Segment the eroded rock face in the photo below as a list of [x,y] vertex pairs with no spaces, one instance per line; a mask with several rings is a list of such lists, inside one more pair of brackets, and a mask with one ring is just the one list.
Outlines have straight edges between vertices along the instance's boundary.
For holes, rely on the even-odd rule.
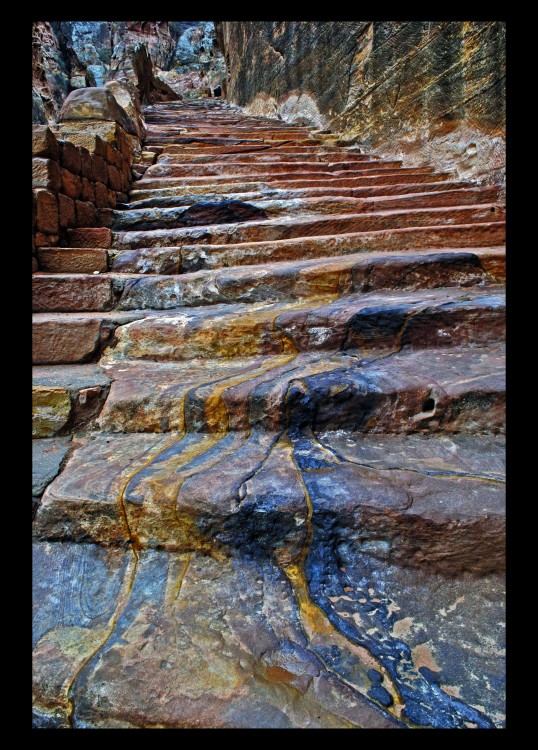
[[55,119],[69,90],[69,70],[57,37],[50,23],[43,21],[34,23],[32,29],[32,95],[33,99],[32,112],[32,122],[43,123]]
[[[69,91],[87,87],[102,87],[111,81],[138,85],[137,70],[142,77],[140,87],[145,102],[175,100],[183,96],[213,96],[218,91],[225,76],[225,62],[215,37],[214,23],[209,22],[128,21],[59,21],[53,22],[36,22],[33,27],[33,123],[46,123],[55,120],[63,102]],[[121,92],[116,89],[119,104],[123,106]]]
[[429,161],[442,168],[450,166],[463,178],[476,178],[485,183],[502,182],[504,178],[505,140],[505,25],[501,22],[290,22],[217,22],[217,32],[228,66],[227,97],[255,114],[277,117],[289,122],[298,122],[306,116],[309,123],[323,129],[330,128],[342,137],[363,147],[402,158],[409,166]]

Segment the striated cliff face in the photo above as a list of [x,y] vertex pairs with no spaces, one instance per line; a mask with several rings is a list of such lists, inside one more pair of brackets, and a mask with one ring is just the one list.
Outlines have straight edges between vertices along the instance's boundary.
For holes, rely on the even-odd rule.
[[410,167],[428,161],[442,169],[450,167],[461,177],[477,179],[485,183],[501,183],[504,179],[505,143],[505,25],[500,22],[216,22],[217,35],[228,66],[227,97],[253,114],[275,116],[286,121],[331,129],[367,150],[375,149],[384,155],[400,158]]

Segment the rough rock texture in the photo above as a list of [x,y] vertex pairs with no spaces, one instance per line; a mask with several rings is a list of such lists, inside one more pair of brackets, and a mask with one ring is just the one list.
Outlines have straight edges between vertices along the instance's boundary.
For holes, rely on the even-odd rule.
[[[70,229],[67,248],[38,248],[38,257],[49,267],[33,275],[35,429],[39,436],[34,529],[34,727],[39,728],[497,728],[504,727],[504,322],[504,207],[499,186],[480,187],[429,167],[406,168],[398,161],[325,142],[306,128],[247,114],[225,102],[210,98],[145,106],[146,144],[137,164],[141,176],[101,227]],[[42,163],[50,159],[50,139],[44,130],[35,141]],[[106,258],[108,271],[86,271]],[[43,179],[53,179],[49,169],[38,162]]]
[[[146,102],[172,100],[185,95],[189,97],[219,95],[226,68],[223,57],[216,40],[214,24],[210,22],[126,21],[55,21],[33,23],[33,58],[32,67],[33,123],[50,123],[56,119],[63,102],[70,91],[86,87],[101,87],[112,81],[137,85],[137,70],[141,77],[140,85]],[[119,105],[126,106],[119,98]]]
[[301,123],[303,119],[323,130],[327,128],[366,150],[376,149],[385,155],[404,159],[406,165],[421,164],[428,161],[440,168],[451,167],[463,178],[476,178],[485,183],[504,182],[505,138],[505,26],[503,22],[420,21],[344,22],[237,22],[217,22],[217,35],[228,65],[227,97],[253,114],[275,116],[285,121]]

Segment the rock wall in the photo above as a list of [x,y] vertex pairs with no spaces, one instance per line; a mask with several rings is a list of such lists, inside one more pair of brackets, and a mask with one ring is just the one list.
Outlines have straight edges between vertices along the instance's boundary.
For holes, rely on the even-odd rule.
[[139,59],[140,66],[147,70],[149,61],[151,68],[150,83],[151,95],[146,97],[146,102],[167,100],[182,97],[213,95],[215,89],[219,87],[226,70],[223,57],[216,42],[214,24],[210,22],[124,21],[56,21],[52,22],[40,21],[34,23],[32,33],[33,55],[33,123],[54,122],[68,93],[75,89],[86,87],[102,87],[107,81],[127,79],[137,84],[132,58],[142,49],[148,61]]
[[505,145],[505,25],[501,22],[463,22],[449,21],[427,22],[234,22],[216,22],[217,35],[228,66],[227,99],[244,107],[251,113],[278,117],[288,122],[313,124],[322,129],[330,128],[348,140],[354,139],[359,147],[402,159],[407,167],[429,162],[440,168],[454,169],[460,177],[476,179],[485,183],[502,183],[504,179]]
[[[58,117],[59,123],[49,127],[43,124],[34,125],[32,133],[32,182],[33,204],[32,271],[53,268],[60,253],[72,252],[76,269],[84,268],[84,260],[77,248],[87,246],[88,233],[92,235],[91,261],[97,253],[103,257],[102,271],[107,271],[106,248],[110,246],[110,229],[112,210],[118,201],[126,201],[133,176],[132,163],[141,156],[139,135],[144,127],[135,96],[130,97],[128,86],[115,81],[113,86],[86,88],[73,91],[66,99]],[[119,104],[116,96],[122,101],[126,109]]]

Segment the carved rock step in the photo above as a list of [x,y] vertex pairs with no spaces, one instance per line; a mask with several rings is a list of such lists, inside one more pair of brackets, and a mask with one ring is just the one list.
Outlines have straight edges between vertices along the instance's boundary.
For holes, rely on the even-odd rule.
[[187,363],[121,359],[100,365],[112,381],[110,393],[97,422],[98,428],[111,432],[156,432],[179,431],[218,433],[247,431],[251,429],[276,432],[292,425],[322,430],[339,429],[378,433],[449,432],[498,432],[504,430],[504,350],[497,345],[471,348],[430,349],[426,359],[423,352],[407,348],[390,356],[374,350],[367,359],[355,350],[333,353],[301,353],[296,356],[261,356],[248,358],[192,360]]
[[280,180],[271,182],[261,182],[236,178],[236,181],[224,182],[219,177],[219,182],[196,182],[181,180],[178,186],[178,180],[167,178],[156,181],[152,181],[153,187],[140,188],[141,179],[135,183],[136,187],[130,194],[131,201],[163,195],[179,195],[239,192],[258,190],[265,191],[269,190],[288,189],[314,188],[318,190],[334,188],[374,188],[385,186],[428,183],[440,183],[449,181],[449,173],[434,173],[418,170],[410,174],[397,170],[381,175],[369,175],[353,178],[334,178],[323,180]]
[[320,140],[312,137],[290,138],[286,136],[279,139],[275,138],[267,139],[259,136],[253,137],[242,136],[232,137],[206,136],[192,136],[175,132],[167,134],[160,132],[158,133],[148,132],[145,141],[145,146],[173,144],[184,145],[196,143],[201,145],[216,146],[240,145],[241,144],[247,145],[269,143],[276,146],[281,145],[295,144],[300,145],[318,145],[322,143]]
[[[316,538],[306,565],[311,585],[307,595],[311,610],[321,614],[319,631],[312,630],[283,569],[275,561],[235,554],[217,560],[202,553],[180,554],[156,550],[142,551],[133,575],[132,552],[89,544],[35,543],[33,561],[35,583],[34,624],[35,725],[45,728],[68,728],[65,688],[80,669],[72,691],[74,728],[202,727],[247,728],[397,728],[404,726],[363,694],[375,685],[396,683],[405,704],[404,718],[416,725],[450,728],[493,725],[484,712],[502,726],[503,695],[500,656],[503,652],[503,585],[502,576],[448,578],[405,567],[388,566],[362,553],[358,545],[342,545],[337,555]],[[114,611],[121,613],[115,628],[105,630]],[[424,669],[427,656],[435,659],[436,673]],[[76,650],[72,648],[73,626],[80,632]],[[131,580],[128,598],[121,597]]]
[[264,190],[251,190],[247,192],[241,187],[239,192],[229,192],[232,186],[226,185],[227,190],[225,199],[222,193],[212,193],[174,194],[171,189],[147,191],[148,197],[139,200],[136,190],[131,193],[132,200],[125,204],[119,204],[118,215],[128,210],[136,210],[146,208],[161,208],[187,206],[202,202],[216,202],[224,200],[237,200],[247,202],[254,200],[294,200],[299,199],[340,197],[345,198],[367,198],[381,196],[393,196],[471,189],[477,189],[471,182],[446,181],[428,183],[385,185],[368,187],[350,188],[340,187],[283,189],[268,187]]
[[[406,194],[395,196],[362,198],[333,196],[290,199],[273,199],[264,197],[260,200],[240,201],[229,199],[194,203],[195,207],[134,209],[114,212],[114,219],[112,227],[115,231],[125,231],[147,230],[197,225],[208,225],[233,221],[247,221],[262,218],[304,216],[321,214],[366,213],[412,208],[428,208],[461,205],[489,204],[499,199],[499,189],[494,186]],[[237,216],[234,220],[234,210]]]
[[170,164],[159,161],[157,164],[150,166],[144,176],[144,180],[149,180],[161,177],[192,177],[220,175],[245,175],[258,174],[263,171],[268,175],[297,173],[301,174],[314,172],[328,175],[349,172],[353,174],[372,170],[379,175],[379,170],[401,168],[401,161],[376,160],[372,161],[348,161],[322,162],[302,160],[304,161],[276,162],[271,161],[260,163],[256,161],[252,163],[236,162],[217,162],[210,164]]
[[165,246],[188,244],[227,244],[281,240],[316,235],[330,235],[385,230],[392,228],[480,223],[504,220],[505,210],[496,204],[483,204],[478,206],[463,206],[409,209],[352,214],[333,214],[308,217],[275,218],[242,223],[218,224],[188,228],[121,232],[113,234],[115,248],[119,250],[138,247]]
[[298,145],[292,142],[285,142],[276,144],[272,142],[245,145],[212,145],[196,143],[186,144],[164,144],[160,146],[149,146],[147,151],[152,151],[164,157],[179,155],[191,156],[218,155],[260,155],[264,154],[271,155],[279,155],[294,154],[315,156],[336,154],[347,157],[360,156],[367,159],[381,158],[376,154],[370,153],[364,154],[360,151],[322,144],[318,145]]
[[321,350],[393,348],[410,343],[422,347],[451,346],[469,341],[479,343],[502,340],[505,325],[504,288],[492,286],[485,289],[475,286],[468,289],[454,288],[424,289],[411,292],[356,294],[329,301],[330,297],[315,301],[311,299],[287,304],[226,304],[166,311],[123,326],[115,331],[118,342],[114,349],[109,349],[105,357],[107,361],[125,358],[167,361],[187,361],[191,358],[250,356],[261,354],[289,354],[301,351]]
[[167,251],[180,252],[180,270],[186,272],[201,269],[266,263],[268,257],[273,262],[297,259],[332,257],[350,253],[367,252],[416,251],[429,248],[452,248],[491,247],[504,245],[507,227],[503,221],[471,224],[412,227],[335,235],[321,235],[271,241],[245,242],[234,244],[188,244],[173,248],[138,248],[128,251],[134,260],[140,252],[140,258],[145,260],[155,253],[167,255]]
[[[62,473],[46,489],[36,516],[36,535],[40,538],[122,544],[135,537],[142,546],[158,546],[183,551],[212,546],[280,552],[281,559],[295,559],[307,540],[311,525],[321,537],[328,532],[348,542],[360,542],[369,553],[390,563],[399,562],[449,574],[467,571],[483,574],[503,569],[504,485],[498,470],[504,448],[496,436],[453,435],[451,450],[446,450],[446,438],[422,437],[436,442],[420,449],[413,461],[402,459],[403,466],[364,465],[361,452],[362,440],[367,440],[367,456],[387,442],[387,436],[347,436],[348,443],[355,443],[354,452],[348,448],[345,458],[325,434],[321,442],[309,431],[274,434],[255,431],[248,433],[209,434],[117,435],[105,433],[92,437],[72,453]],[[435,455],[443,454],[442,470],[435,469]],[[489,456],[487,464],[479,458],[481,450]]]
[[[304,182],[315,182],[319,186],[325,184],[330,185],[333,181],[346,186],[345,180],[351,180],[374,176],[379,184],[383,184],[383,177],[393,177],[397,175],[433,175],[433,170],[427,167],[394,168],[389,166],[380,166],[376,164],[367,169],[362,169],[362,163],[358,163],[354,169],[334,171],[311,169],[297,170],[289,169],[285,172],[274,172],[269,169],[267,164],[259,165],[257,171],[227,170],[221,174],[191,175],[184,175],[181,183],[204,185],[221,182],[235,182],[240,184],[247,176],[249,181],[263,181],[287,185],[288,181],[295,183],[297,187],[302,187]],[[171,186],[178,182],[178,176],[166,175],[145,176],[136,183],[141,188],[157,188]],[[324,166],[314,163],[317,167]]]
[[76,365],[67,367],[34,367],[32,375],[32,433],[34,438],[47,438],[57,435],[65,435],[83,428],[99,414],[109,390],[110,380],[102,369],[95,365]]
[[87,313],[82,314],[38,313],[33,315],[32,326],[32,360],[34,364],[70,364],[87,362],[97,359],[102,350],[110,341],[117,326],[145,316],[145,312],[133,312]]
[[103,248],[78,248],[56,247],[41,247],[36,250],[39,263],[39,267],[41,271],[56,273],[79,273],[106,272],[108,269],[108,250]]
[[[465,287],[505,280],[505,254],[502,249],[489,250],[416,253],[397,255],[389,253],[348,255],[339,258],[284,262],[187,273],[181,275],[140,278],[125,278],[117,309],[166,309],[235,302],[290,301],[328,294],[342,294],[352,292],[369,292],[385,289],[406,290],[460,285]],[[153,259],[156,264],[168,264],[170,273],[176,273],[181,263],[179,251],[168,253],[164,250],[149,251],[144,255],[129,250],[117,257],[117,270],[136,272],[141,265],[147,271]],[[57,302],[61,304],[62,288],[58,287]],[[66,280],[70,292],[73,279]]]
[[162,152],[158,159],[158,164],[173,165],[188,163],[194,164],[233,163],[241,163],[250,164],[270,162],[305,162],[333,163],[337,161],[354,162],[372,162],[379,161],[379,157],[359,153],[343,152],[339,148],[335,151],[315,150],[307,150],[307,147],[302,147],[304,151],[286,151],[271,149],[259,150],[251,153],[207,154],[205,149],[200,153],[191,151],[187,152],[183,151],[168,153]]
[[140,278],[140,274],[113,273],[99,275],[34,273],[32,281],[35,310],[64,312],[77,311],[167,309],[234,302],[265,302],[284,301],[359,291],[366,292],[383,289],[414,289],[445,286],[482,284],[505,278],[505,255],[503,249],[471,252],[452,252],[394,255],[390,253],[365,253],[339,257],[243,266],[221,271],[200,271],[176,276],[181,264],[181,252],[177,249],[149,250],[145,252],[127,251],[118,256],[119,271],[122,261],[135,272],[140,264],[148,272],[151,263],[164,265],[170,274]]

